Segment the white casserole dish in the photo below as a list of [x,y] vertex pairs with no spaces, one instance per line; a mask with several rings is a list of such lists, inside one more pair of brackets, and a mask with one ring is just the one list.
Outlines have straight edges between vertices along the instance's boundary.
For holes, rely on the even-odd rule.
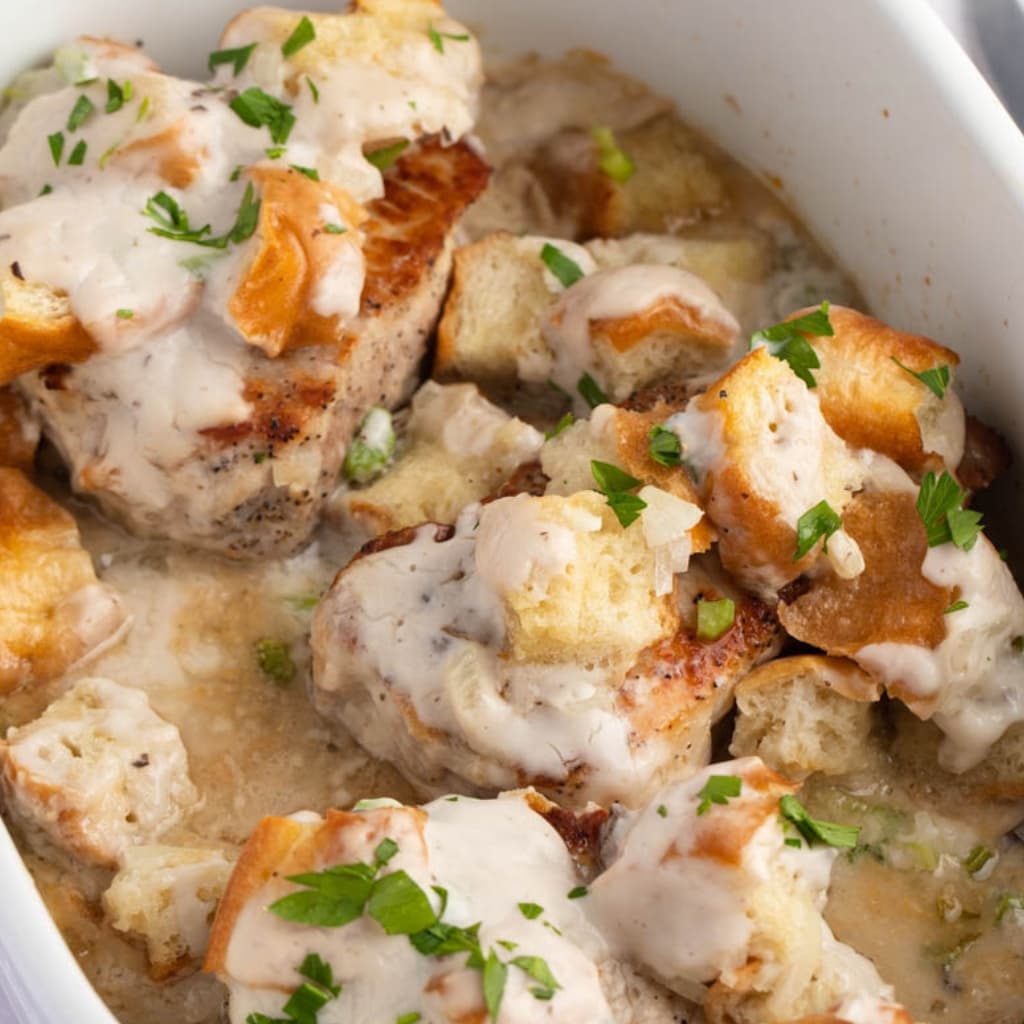
[[[1016,339],[1024,327],[1024,296],[1018,252],[1024,240],[1024,138],[924,0],[861,0],[851,3],[786,0],[757,4],[744,0],[632,0],[627,4],[571,0],[450,0],[449,9],[477,29],[490,47],[510,54],[533,49],[553,55],[570,46],[586,46],[611,55],[624,68],[676,100],[684,117],[704,129],[750,167],[778,179],[789,203],[857,281],[872,310],[898,327],[927,334],[961,352],[965,362],[957,378],[970,408],[1004,433],[1018,453],[1024,450],[1024,353]],[[81,32],[142,40],[156,59],[177,71],[198,74],[223,25],[244,0],[180,0],[175,4],[129,0],[42,0],[28,15],[7,0],[0,11],[0,82],[47,55],[57,44]],[[82,975],[40,900],[5,830],[0,825],[0,1012],[6,998],[23,1024],[111,1024],[112,1018]],[[1007,511],[1015,504],[1016,485],[1001,494]],[[999,540],[1014,545],[1008,530]]]

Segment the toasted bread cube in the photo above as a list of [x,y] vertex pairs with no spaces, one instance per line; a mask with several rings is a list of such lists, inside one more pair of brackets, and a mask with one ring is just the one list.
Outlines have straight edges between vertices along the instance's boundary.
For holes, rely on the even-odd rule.
[[86,863],[114,868],[131,845],[152,843],[184,818],[198,798],[189,776],[186,752],[177,728],[154,713],[144,692],[103,678],[82,679],[34,721],[8,731],[6,740],[0,743],[1,782],[8,810],[27,826]]
[[[566,241],[513,237],[499,233],[458,251],[453,287],[441,322],[435,374],[439,379],[472,379],[490,388],[507,388],[521,382],[547,389],[550,381],[573,397],[579,411],[586,410],[577,389],[584,374],[590,374],[612,400],[621,401],[633,391],[666,377],[699,375],[723,366],[738,336],[739,325],[709,285],[676,262],[621,263],[601,270],[586,249]],[[544,264],[540,255],[545,244],[551,244],[579,267],[585,276],[565,289]]]
[[673,113],[664,113],[616,134],[615,141],[633,163],[633,174],[619,183],[601,169],[599,146],[589,131],[570,131],[557,135],[544,148],[533,163],[557,205],[566,203],[576,214],[576,234],[580,237],[616,237],[635,232],[668,232],[717,214],[729,200],[724,180],[707,153],[707,145]]
[[[926,471],[956,470],[965,452],[965,413],[952,388],[952,374],[960,360],[956,353],[924,337],[900,331],[853,309],[832,306],[828,315],[835,335],[810,338],[822,367],[814,372],[822,414],[834,432],[855,448],[869,448],[891,458],[908,472],[918,477]],[[950,372],[950,383],[941,399],[907,370],[919,373],[945,366]]]
[[0,389],[0,466],[11,467],[30,474],[41,435],[39,423],[29,413],[24,401],[19,393],[9,387]]
[[815,395],[784,362],[758,347],[741,360],[668,423],[681,436],[684,460],[698,476],[700,497],[720,537],[719,552],[725,567],[749,588],[765,593],[774,591],[809,569],[823,553],[843,577],[854,577],[863,567],[862,558],[845,530],[839,529],[828,538],[827,552],[818,543],[804,556],[796,560],[798,519],[823,500],[840,516],[865,477],[865,465],[827,425]]
[[54,679],[116,637],[126,621],[126,612],[114,590],[98,581],[88,552],[83,549],[74,518],[15,469],[0,468],[0,694],[17,686]]
[[451,524],[465,506],[496,491],[519,466],[534,459],[544,440],[537,430],[485,400],[473,384],[440,385],[428,380],[414,397],[402,447],[393,465],[376,481],[363,489],[343,489],[332,503],[338,516],[355,522],[369,534],[377,535],[428,521]]
[[[605,843],[606,870],[591,884],[587,904],[592,918],[610,941],[614,955],[639,964],[674,991],[691,996],[706,991],[704,1007],[710,1021],[783,1021],[802,1014],[824,1011],[853,988],[871,995],[891,995],[869,961],[836,941],[821,915],[834,849],[792,845],[780,814],[780,800],[793,794],[797,787],[767,768],[756,756],[715,764],[660,791],[643,810],[622,818]],[[722,793],[711,780],[715,778],[736,787]]]
[[[654,595],[654,556],[641,529],[623,529],[602,495],[588,490],[569,497],[521,495],[489,504],[481,510],[475,562],[482,576],[501,593],[506,609],[509,654],[515,661],[562,662],[568,658],[597,663],[620,652],[639,649],[673,633],[678,624],[678,613],[670,597]],[[527,550],[539,556],[527,563],[526,573],[513,564]]]
[[872,724],[871,705],[880,698],[881,685],[851,661],[815,655],[781,658],[760,666],[738,683],[735,694],[739,712],[729,750],[735,757],[757,755],[770,767],[791,779],[802,780],[812,773],[841,774],[864,767],[869,753],[869,736]]
[[145,941],[151,979],[162,981],[196,969],[205,953],[209,931],[217,905],[232,869],[232,863],[221,849],[147,845],[126,848],[121,867],[103,896],[103,905],[110,924],[117,930],[141,937]]

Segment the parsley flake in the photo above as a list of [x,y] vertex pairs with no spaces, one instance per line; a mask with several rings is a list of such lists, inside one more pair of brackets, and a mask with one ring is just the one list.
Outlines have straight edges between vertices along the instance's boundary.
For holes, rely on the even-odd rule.
[[68,158],[67,162],[69,166],[80,166],[83,164],[87,150],[87,142],[82,138],[75,146]]
[[208,58],[208,69],[212,74],[218,66],[228,64],[233,65],[233,75],[237,77],[244,68],[256,47],[256,42],[246,46],[230,49],[226,49],[212,52]]
[[800,560],[812,549],[819,539],[824,538],[823,550],[827,551],[827,539],[842,527],[842,519],[827,502],[823,500],[799,517],[797,524],[797,545],[793,560],[795,562]]
[[701,598],[697,601],[696,610],[696,634],[699,639],[705,641],[715,641],[727,632],[733,626],[735,618],[735,604],[731,599],[725,598],[710,601]]
[[390,412],[380,407],[374,407],[363,418],[347,450],[342,468],[345,477],[358,484],[366,484],[384,470],[395,450],[396,437]]
[[577,383],[577,390],[589,407],[593,409],[599,405],[608,403],[609,399],[600,386],[589,373],[584,373]]
[[268,94],[258,87],[250,87],[230,101],[229,106],[243,122],[253,127],[268,127],[272,141],[281,146],[286,143],[296,120],[291,106]]
[[134,318],[134,314],[133,310],[126,308],[121,308],[116,311],[116,317],[119,319],[124,319],[126,320]]
[[700,799],[697,809],[697,814],[702,815],[708,812],[713,804],[726,805],[730,799],[740,795],[742,788],[742,781],[739,777],[728,775],[711,775],[707,779],[703,787],[697,794]]
[[377,845],[374,854],[374,862],[379,867],[387,864],[399,852],[399,846],[392,838],[386,838]]
[[537,987],[533,987],[529,990],[535,998],[542,1000],[550,1000],[554,994],[561,986],[555,978],[548,964],[543,958],[536,956],[516,956],[509,963],[518,968],[539,984]]
[[938,479],[933,472],[926,473],[922,481],[916,504],[919,517],[925,526],[928,546],[933,547],[949,542],[967,552],[974,546],[981,529],[982,513],[961,508],[967,494],[945,470]]
[[817,385],[811,370],[820,368],[820,361],[806,337],[826,337],[835,335],[829,319],[829,302],[823,301],[818,309],[810,313],[758,331],[751,337],[750,349],[764,345],[771,355],[788,363],[795,374],[811,389]]
[[635,172],[635,166],[629,155],[620,148],[611,129],[606,126],[594,126],[591,130],[591,134],[598,147],[599,165],[602,172],[618,184],[623,184],[629,180]]
[[324,232],[330,234],[344,234],[347,232],[347,228],[342,225],[335,223],[324,223],[323,228]]
[[574,900],[585,897],[588,893],[588,886],[576,886],[567,893],[567,899]]
[[319,104],[320,96],[319,90],[312,78],[307,75],[305,79],[313,99],[314,104]]
[[861,828],[828,822],[812,818],[796,797],[788,794],[781,797],[779,805],[781,814],[784,819],[794,825],[810,846],[820,843],[839,848],[855,848]]
[[279,159],[287,151],[287,147],[283,146],[265,148],[265,155],[270,159]]
[[486,1007],[492,1021],[497,1021],[504,993],[507,976],[507,967],[497,956],[495,952],[491,949],[484,964],[483,971],[483,988]]
[[114,80],[107,78],[107,101],[104,109],[107,114],[111,114],[116,112],[121,109],[125,102],[131,97],[132,84],[129,80],[123,87]]
[[210,248],[225,249],[229,243],[239,244],[251,237],[257,227],[261,201],[256,198],[252,182],[247,185],[238,209],[234,225],[223,236],[207,237],[211,229],[209,225],[192,229],[188,215],[173,197],[162,190],[148,199],[143,213],[155,221],[157,226],[148,229],[151,233],[174,240],[190,242]]
[[567,412],[556,424],[553,428],[544,433],[545,440],[550,440],[565,431],[568,427],[572,425],[574,421],[574,417],[572,412]]
[[285,58],[289,58],[313,41],[316,37],[315,27],[307,15],[303,15],[296,27],[281,47],[281,52]]
[[643,499],[628,492],[641,485],[641,481],[614,465],[596,460],[591,460],[591,471],[598,488],[605,496],[608,504],[616,516],[621,526],[625,528],[632,524],[647,505]]
[[73,133],[82,125],[95,110],[95,106],[88,96],[81,94],[77,99],[69,115],[66,126],[66,130]]
[[655,425],[649,433],[648,452],[651,459],[659,464],[668,468],[678,467],[682,461],[682,454],[680,438],[673,432],[661,425]]
[[64,147],[64,136],[62,132],[57,132],[47,136],[47,140],[52,159],[55,166],[59,166]]
[[294,990],[282,1009],[286,1018],[271,1018],[260,1012],[253,1012],[247,1015],[245,1024],[316,1024],[318,1013],[326,1004],[340,994],[342,985],[334,983],[333,970],[318,954],[313,953],[306,956],[301,965],[295,969],[303,977],[309,979]]
[[41,189],[39,193],[39,197],[47,195],[53,192],[53,186],[47,183]]
[[415,1024],[422,1020],[422,1015],[418,1012],[414,1011],[409,1013],[403,1014],[396,1018],[395,1024]]
[[264,675],[276,684],[282,686],[290,683],[294,677],[296,670],[295,665],[292,659],[290,645],[283,641],[265,638],[258,641],[255,646],[257,659],[260,668]]
[[289,167],[313,181],[318,182],[321,180],[317,169],[294,164],[290,164]]
[[404,870],[399,870],[380,878],[374,883],[366,906],[368,914],[390,935],[412,935],[436,923],[437,917],[425,893]]
[[364,154],[366,160],[379,170],[383,171],[391,167],[402,153],[409,147],[409,140],[401,139],[392,144],[374,149]]
[[456,34],[439,32],[432,23],[428,27],[428,37],[431,43],[438,53],[444,54],[444,40],[458,41],[461,42],[470,40],[470,36],[468,33],[462,34]]
[[969,606],[968,602],[961,600],[957,600],[949,605],[944,611],[943,614],[951,614],[961,610],[967,609]]
[[950,367],[945,364],[919,372],[905,365],[896,356],[890,356],[893,362],[908,374],[926,386],[939,400],[944,397],[950,381],[951,374]]
[[665,819],[668,815],[668,810],[666,804],[659,804],[657,807],[657,815]]
[[552,244],[545,242],[540,253],[541,260],[564,288],[568,288],[585,276],[577,263]]
[[543,907],[535,903],[525,902],[520,902],[518,907],[523,916],[529,920],[533,920],[540,916],[543,912]]

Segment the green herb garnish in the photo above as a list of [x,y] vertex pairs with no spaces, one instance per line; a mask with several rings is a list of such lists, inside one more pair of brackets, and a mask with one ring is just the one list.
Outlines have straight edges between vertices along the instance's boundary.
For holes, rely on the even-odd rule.
[[588,893],[588,886],[576,886],[567,893],[567,899],[574,900],[585,897]]
[[365,159],[379,170],[383,171],[391,167],[402,153],[409,147],[409,140],[402,139],[392,144],[372,150],[364,154]]
[[810,846],[819,843],[839,848],[856,848],[860,827],[832,823],[812,818],[796,797],[786,794],[780,800],[780,813],[784,819],[794,825]]
[[383,471],[395,450],[396,436],[393,428],[391,414],[385,409],[376,406],[368,412],[360,424],[346,454],[342,469],[346,478],[358,484],[366,484]]
[[926,528],[928,547],[934,547],[949,542],[967,552],[974,546],[981,529],[982,513],[961,508],[967,494],[947,471],[937,478],[933,472],[926,473],[922,481],[916,504],[919,517]]
[[577,383],[577,390],[587,404],[591,409],[595,408],[599,405],[608,403],[609,399],[605,393],[594,379],[589,373],[584,373]]
[[517,904],[523,916],[529,920],[537,919],[543,912],[543,907],[535,903],[525,902]]
[[900,368],[923,384],[939,399],[943,398],[949,385],[951,374],[950,367],[946,364],[920,372],[918,372],[905,365],[893,355],[891,358]]
[[639,496],[629,493],[632,489],[640,486],[642,482],[614,465],[596,460],[591,460],[591,471],[598,488],[605,496],[608,504],[624,528],[632,524],[647,505]]
[[483,988],[486,1007],[492,1021],[497,1021],[504,993],[507,977],[507,967],[497,956],[492,949],[487,957],[483,967]]
[[126,308],[121,308],[116,311],[116,317],[119,319],[124,319],[126,320],[134,318],[134,314],[133,310]]
[[291,107],[256,87],[250,87],[230,101],[229,106],[243,122],[253,127],[268,127],[272,141],[281,146],[286,143],[296,119]]
[[81,138],[75,146],[69,156],[67,162],[68,166],[80,166],[83,164],[87,150],[87,144],[85,140]]
[[827,551],[827,539],[842,527],[842,519],[831,507],[828,502],[823,500],[799,517],[797,524],[797,545],[793,561],[798,561],[807,554],[820,538],[824,538],[823,550]]
[[807,336],[820,337],[834,336],[834,330],[829,319],[829,302],[823,301],[818,309],[808,314],[772,326],[756,332],[751,338],[750,349],[763,345],[767,347],[771,355],[788,363],[796,375],[810,388],[815,388],[816,382],[811,371],[820,368],[820,362],[813,348],[807,340]]
[[78,129],[95,110],[95,106],[88,96],[81,94],[77,99],[69,115],[66,126],[66,130],[73,133]]
[[728,775],[710,775],[697,795],[700,799],[697,809],[697,814],[702,815],[708,812],[713,804],[726,805],[729,800],[740,795],[742,788],[742,781],[739,777]]
[[233,65],[233,73],[235,77],[243,70],[256,47],[256,42],[243,47],[214,51],[208,56],[208,69],[212,74],[218,66],[228,64]]
[[317,168],[306,167],[292,163],[289,167],[313,181],[320,182],[320,177]]
[[324,223],[323,228],[324,232],[330,234],[344,234],[347,232],[347,228],[342,225],[335,223]]
[[48,144],[53,162],[55,166],[59,166],[64,146],[64,136],[62,132],[57,132],[47,136]]
[[291,649],[289,643],[265,638],[260,640],[256,644],[256,653],[259,666],[264,675],[278,685],[286,685],[291,682],[295,675],[296,668],[291,656]]
[[545,242],[540,253],[540,257],[549,270],[564,287],[568,288],[585,276],[579,265],[552,244]]
[[682,462],[681,443],[679,437],[672,431],[661,425],[655,425],[649,433],[648,452],[651,459],[663,466],[670,468],[678,467]]
[[432,23],[428,27],[428,37],[436,50],[440,53],[444,54],[444,40],[459,41],[469,41],[471,37],[468,33],[464,34],[458,34],[446,33],[437,31]]
[[289,58],[313,41],[316,37],[315,27],[308,16],[303,15],[296,27],[281,47],[281,52],[285,58]]
[[319,104],[320,96],[319,89],[311,77],[306,76],[305,79],[315,104]]
[[943,614],[951,614],[961,610],[967,609],[969,606],[968,602],[961,600],[957,600],[949,605],[944,611]]

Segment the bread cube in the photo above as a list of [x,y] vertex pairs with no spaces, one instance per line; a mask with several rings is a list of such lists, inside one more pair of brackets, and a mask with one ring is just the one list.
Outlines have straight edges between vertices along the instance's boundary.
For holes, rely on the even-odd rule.
[[88,864],[116,867],[132,845],[152,843],[182,821],[197,801],[197,793],[188,773],[187,755],[177,728],[154,713],[144,692],[101,678],[82,679],[37,719],[21,727],[10,729],[0,748],[1,782],[7,808],[31,833],[41,832],[49,841]]
[[115,639],[126,622],[126,613],[115,591],[98,581],[89,555],[83,548],[74,519],[16,469],[0,468],[0,694],[22,685],[53,679]]
[[221,849],[209,848],[144,845],[129,847],[124,852],[120,869],[103,896],[103,905],[110,924],[119,931],[140,937],[145,943],[151,978],[160,982],[195,969],[205,953],[209,931],[217,905],[232,869],[232,863]]
[[758,667],[737,685],[735,695],[738,711],[730,752],[736,757],[757,755],[773,770],[795,780],[802,780],[812,773],[841,774],[864,767],[868,759],[872,720],[871,707],[880,697],[881,685],[853,662],[814,654],[774,660]]

